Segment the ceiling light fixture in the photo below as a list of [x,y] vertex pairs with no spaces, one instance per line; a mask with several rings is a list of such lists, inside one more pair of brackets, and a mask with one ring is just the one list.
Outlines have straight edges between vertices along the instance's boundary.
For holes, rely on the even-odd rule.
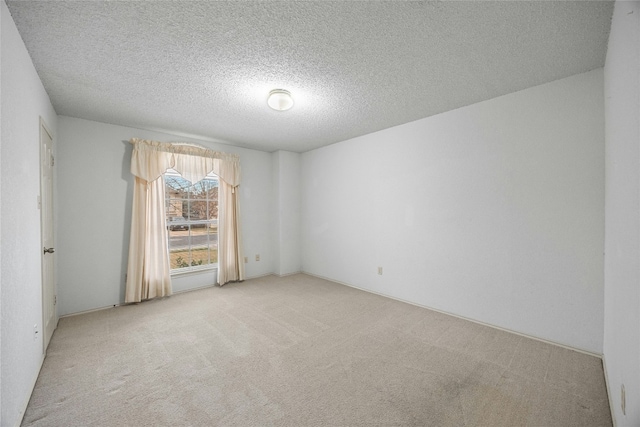
[[269,106],[273,109],[277,111],[284,111],[288,110],[293,106],[294,102],[290,92],[286,90],[282,89],[273,89],[269,94],[267,102]]

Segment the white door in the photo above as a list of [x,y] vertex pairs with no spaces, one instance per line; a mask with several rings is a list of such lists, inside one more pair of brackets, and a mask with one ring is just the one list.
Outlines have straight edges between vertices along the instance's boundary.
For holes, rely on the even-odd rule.
[[40,129],[41,151],[41,194],[40,198],[42,243],[43,247],[42,256],[42,271],[43,319],[43,353],[45,353],[57,323],[56,307],[54,261],[54,250],[55,252],[53,225],[53,170],[54,166],[53,145],[53,140],[43,121],[41,120]]

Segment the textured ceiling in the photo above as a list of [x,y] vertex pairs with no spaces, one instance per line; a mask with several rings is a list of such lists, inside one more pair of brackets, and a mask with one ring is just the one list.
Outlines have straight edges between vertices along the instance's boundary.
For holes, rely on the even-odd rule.
[[[129,126],[174,132],[267,151],[281,149],[302,152],[603,66],[613,6],[611,1],[405,2],[217,2],[7,1],[8,7],[58,114]],[[295,106],[287,112],[272,112],[265,103],[268,92],[274,88],[287,88],[295,97]]]

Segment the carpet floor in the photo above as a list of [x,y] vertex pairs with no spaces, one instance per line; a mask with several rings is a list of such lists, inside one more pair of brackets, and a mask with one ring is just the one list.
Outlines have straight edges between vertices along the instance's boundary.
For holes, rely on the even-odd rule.
[[122,306],[60,319],[23,420],[23,426],[494,426],[612,426],[601,359],[303,274],[281,278],[269,276],[230,285],[199,290],[134,305]]

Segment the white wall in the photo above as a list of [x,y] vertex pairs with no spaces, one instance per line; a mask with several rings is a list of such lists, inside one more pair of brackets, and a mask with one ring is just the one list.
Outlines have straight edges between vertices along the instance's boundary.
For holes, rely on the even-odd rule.
[[[604,161],[603,70],[599,69],[302,154],[302,247],[304,271],[433,308],[596,353],[602,353],[603,319]],[[383,276],[377,275],[377,266],[383,267]]]
[[[2,165],[2,102],[0,102],[0,165]],[[2,24],[1,19],[6,10],[3,5],[0,5],[0,47],[2,46],[2,33],[1,28]],[[2,423],[2,410],[1,412],[2,404],[1,369],[0,370],[0,426]],[[2,190],[1,167],[0,170],[0,214],[2,211]],[[2,333],[0,332],[0,368],[2,366]],[[0,302],[0,331],[2,331],[2,305]],[[0,83],[2,80],[2,56],[0,53]],[[0,269],[0,293],[1,295],[2,283],[2,275]],[[0,263],[2,259],[2,245],[0,243]],[[0,224],[0,242],[2,242],[2,228]],[[0,101],[2,98],[2,94],[1,83],[0,86]],[[1,224],[1,217],[0,222]]]
[[[261,261],[256,262],[250,257],[246,269],[247,277],[253,277],[273,272],[271,252],[273,244],[271,211],[272,183],[271,157],[268,153],[161,133],[60,116],[58,123],[59,134],[58,155],[58,198],[59,202],[58,239],[59,280],[58,295],[60,316],[121,303],[124,297],[130,227],[133,177],[130,172],[131,145],[128,141],[133,137],[169,142],[174,141],[195,142],[217,150],[239,154],[241,159],[242,177],[240,207],[243,227],[242,236],[245,254],[261,253]],[[173,291],[180,291],[214,284],[213,273],[175,277],[173,281]]]
[[292,274],[301,271],[300,214],[301,195],[300,190],[300,154],[286,151],[277,151],[272,153],[274,198],[273,197],[274,213],[274,273],[280,275]]
[[[280,209],[280,188],[279,184],[280,180],[280,155],[278,151],[271,153],[272,167],[272,207],[272,232],[273,250],[272,248],[274,273],[279,275],[280,265],[280,248],[279,244],[280,228],[280,222],[278,217]],[[245,254],[248,256],[255,256],[252,254]]]
[[[610,35],[605,70],[606,176],[605,301],[604,332],[604,358],[610,391],[613,414],[619,426],[640,426],[640,2],[618,2],[615,6]],[[626,394],[626,415],[621,412],[621,387],[624,383]]]
[[42,336],[42,315],[40,214],[37,203],[37,198],[40,192],[40,160],[39,121],[41,116],[54,135],[54,147],[57,143],[56,114],[44,89],[4,1],[0,4],[1,26],[1,89],[2,99],[0,173],[2,205],[0,215],[2,243],[1,262],[1,310],[2,314],[1,337],[2,346],[1,385],[2,402],[0,424],[10,426],[15,425],[21,420],[42,362],[43,354],[42,339],[34,340],[34,325],[37,324]]

